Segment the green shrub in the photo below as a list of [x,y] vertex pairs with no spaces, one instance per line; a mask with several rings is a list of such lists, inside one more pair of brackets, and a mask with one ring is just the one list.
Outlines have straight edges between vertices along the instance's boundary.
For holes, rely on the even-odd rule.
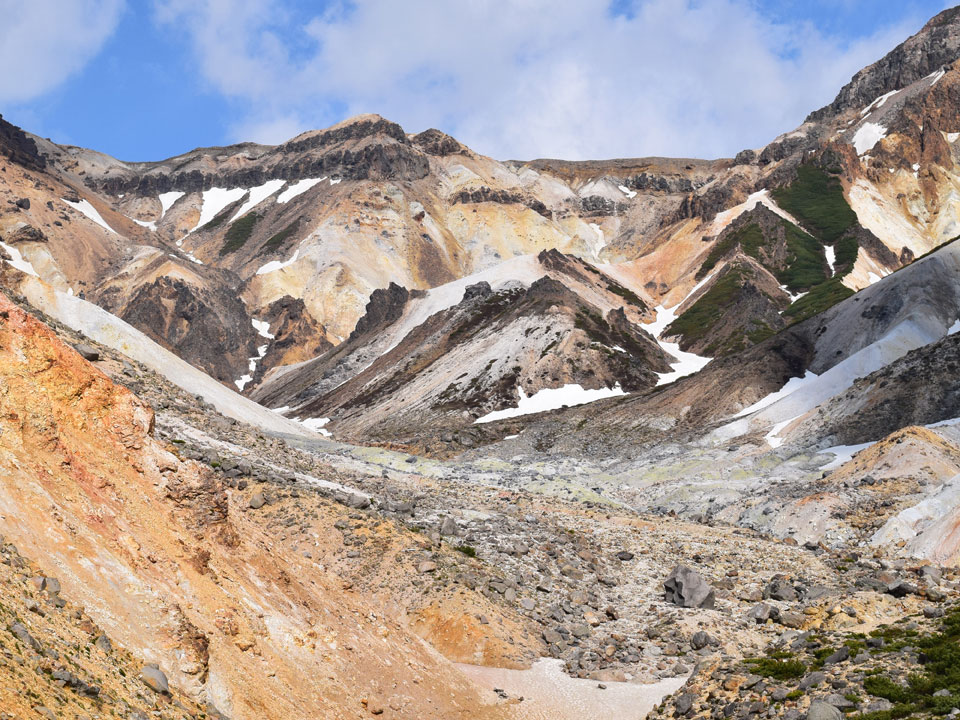
[[262,217],[258,214],[253,212],[249,212],[231,224],[224,237],[225,241],[219,252],[221,256],[237,251],[246,243],[252,233],[255,226]]
[[806,295],[795,302],[783,312],[784,316],[798,322],[826,310],[842,300],[854,294],[852,290],[841,284],[840,277],[835,277],[812,288]]
[[281,247],[289,238],[295,234],[299,226],[299,219],[286,227],[269,238],[264,244],[262,248],[262,253],[272,253]]
[[752,672],[757,675],[764,677],[776,679],[781,681],[791,679],[800,678],[807,672],[807,668],[804,663],[798,660],[780,660],[768,657],[764,658],[749,659],[746,661],[751,667]]
[[845,200],[841,183],[836,177],[832,177],[819,168],[812,165],[800,165],[796,180],[788,186],[773,191],[773,197],[780,206],[799,220],[804,227],[813,233],[826,245],[835,245],[848,230],[857,224],[857,217]]
[[666,335],[682,335],[688,342],[703,338],[722,316],[723,310],[735,301],[744,282],[743,270],[735,268],[725,274],[703,295],[695,303],[664,330]]
[[456,550],[469,557],[474,558],[476,557],[476,550],[473,546],[467,545],[460,545],[455,548]]

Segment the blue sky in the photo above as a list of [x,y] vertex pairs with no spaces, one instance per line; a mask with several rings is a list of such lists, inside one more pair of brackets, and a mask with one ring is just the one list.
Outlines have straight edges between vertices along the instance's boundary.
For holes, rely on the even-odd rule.
[[447,2],[443,0],[366,0],[315,2],[291,0],[0,0],[4,17],[18,19],[0,28],[0,64],[18,69],[0,81],[0,112],[9,120],[54,141],[91,147],[126,160],[161,159],[196,147],[248,140],[277,143],[303,130],[327,126],[359,112],[378,112],[414,132],[433,126],[449,132],[480,152],[502,158],[546,156],[572,158],[651,155],[720,156],[763,144],[800,123],[807,112],[828,102],[855,71],[883,55],[950,3],[932,0],[541,0]]

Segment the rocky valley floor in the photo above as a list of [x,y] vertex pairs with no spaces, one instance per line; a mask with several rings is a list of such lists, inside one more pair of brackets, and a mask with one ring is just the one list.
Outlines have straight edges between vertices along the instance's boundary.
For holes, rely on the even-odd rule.
[[[637,698],[655,692],[656,713],[669,717],[832,717],[839,713],[938,712],[960,701],[954,681],[926,680],[927,647],[958,601],[960,574],[897,556],[897,544],[872,547],[865,541],[898,506],[872,499],[885,482],[878,479],[882,446],[869,469],[861,455],[835,471],[819,472],[827,457],[727,454],[724,476],[741,467],[741,486],[709,478],[686,454],[684,470],[671,468],[669,447],[646,463],[622,462],[599,469],[592,462],[528,452],[442,462],[386,450],[272,435],[219,415],[207,404],[103,346],[82,346],[93,366],[153,407],[155,440],[178,461],[205,468],[210,480],[189,492],[191,507],[216,507],[268,555],[294,559],[345,598],[361,598],[383,641],[401,643],[402,633],[421,638],[447,662],[483,667],[522,670],[535,675],[503,676],[477,677],[475,704],[463,716],[543,717],[552,690],[545,658],[558,661],[558,673],[584,681],[557,717],[610,716],[627,705],[642,718]],[[8,545],[10,576],[4,585],[6,667],[17,677],[6,717],[105,717],[115,710],[197,718],[210,711],[176,703],[176,681],[208,672],[190,653],[157,665],[173,694],[151,691],[143,657],[119,667],[96,648],[97,629],[78,636],[85,610],[44,589],[44,576],[72,585],[68,564],[41,555],[24,560]],[[820,535],[782,532],[803,497],[839,490],[848,495],[843,527],[820,522]],[[241,654],[257,653],[274,632],[268,625],[239,631],[227,621],[203,630],[204,645],[215,645],[217,633]],[[384,691],[379,697],[363,697],[346,717],[407,717],[415,706],[409,693]],[[725,522],[722,508],[733,502],[771,507],[764,522]],[[217,586],[237,581],[198,545],[190,561]],[[950,470],[927,457],[915,490]],[[43,654],[49,643],[83,653],[83,663]],[[331,639],[322,622],[296,642],[312,646]],[[196,516],[197,539],[218,526],[218,518]],[[685,472],[692,485],[676,497],[664,496],[660,484],[677,493],[679,472]],[[134,565],[153,562],[148,550],[130,543]],[[679,589],[667,598],[663,585],[679,567]],[[700,463],[718,468],[715,452],[703,447]],[[51,322],[67,344],[85,340]],[[888,441],[893,448],[910,439],[909,434]],[[816,518],[803,517],[797,526],[817,525]],[[939,435],[949,457],[956,447]],[[230,713],[211,700],[212,712]],[[167,477],[167,497],[177,493]]]

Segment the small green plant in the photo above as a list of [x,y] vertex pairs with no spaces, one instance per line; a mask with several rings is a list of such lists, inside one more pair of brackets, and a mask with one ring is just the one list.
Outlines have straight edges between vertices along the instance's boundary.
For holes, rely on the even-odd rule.
[[255,226],[262,217],[258,214],[253,212],[249,212],[231,224],[224,237],[224,243],[219,252],[221,256],[237,251],[246,243],[252,233]]
[[476,550],[473,546],[467,545],[458,545],[455,549],[465,555],[472,558],[476,558]]
[[299,218],[292,223],[269,238],[264,244],[261,253],[271,253],[277,250],[291,237],[295,234],[299,226]]
[[800,678],[807,672],[806,664],[798,660],[779,659],[767,657],[748,659],[744,662],[749,664],[753,673],[760,676],[780,680]]

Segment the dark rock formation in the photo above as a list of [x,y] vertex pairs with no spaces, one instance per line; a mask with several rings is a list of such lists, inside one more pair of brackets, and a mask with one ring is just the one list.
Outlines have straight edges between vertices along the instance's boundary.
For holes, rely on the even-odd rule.
[[904,42],[877,62],[858,72],[840,92],[831,104],[810,114],[806,121],[821,121],[837,115],[847,109],[864,107],[878,97],[888,92],[900,89],[938,70],[943,66],[953,64],[960,55],[960,8],[955,7],[944,11],[929,21],[921,31]]

